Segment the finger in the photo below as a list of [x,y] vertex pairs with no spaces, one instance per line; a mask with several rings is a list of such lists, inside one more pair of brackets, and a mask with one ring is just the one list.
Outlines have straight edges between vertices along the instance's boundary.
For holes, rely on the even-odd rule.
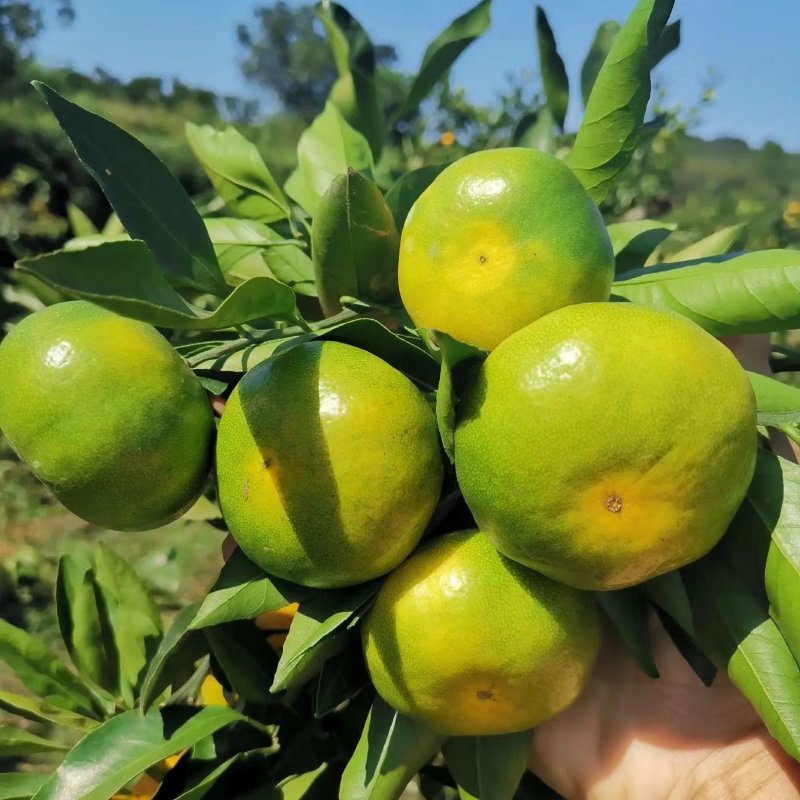
[[215,414],[221,417],[223,413],[226,403],[226,401],[223,397],[214,395],[211,399],[212,408]]
[[228,533],[222,544],[222,555],[225,562],[229,560],[238,547],[236,542],[230,533]]

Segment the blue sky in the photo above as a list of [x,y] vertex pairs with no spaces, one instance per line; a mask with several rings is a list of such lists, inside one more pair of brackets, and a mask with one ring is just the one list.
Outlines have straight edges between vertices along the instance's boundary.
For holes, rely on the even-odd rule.
[[[676,0],[673,18],[683,19],[683,45],[660,66],[658,75],[673,101],[690,107],[699,97],[704,79],[712,69],[717,75],[717,100],[705,110],[698,132],[705,136],[735,135],[758,145],[771,138],[791,150],[800,151],[800,0]],[[74,0],[78,19],[67,28],[52,21],[36,45],[43,62],[89,70],[97,65],[124,79],[143,74],[170,76],[223,93],[258,96],[258,91],[244,82],[237,67],[240,54],[235,35],[235,24],[251,19],[255,0]],[[502,87],[507,73],[536,67],[533,27],[533,3],[526,0],[494,0],[491,30],[462,56],[454,72],[454,83],[467,87],[474,102],[486,102]],[[413,72],[428,41],[475,0],[343,0],[376,41],[394,43],[400,55],[399,68]],[[542,0],[551,22],[574,89],[578,87],[579,69],[597,24],[608,18],[623,20],[636,0]],[[581,101],[573,90],[569,121],[574,128],[580,120]]]

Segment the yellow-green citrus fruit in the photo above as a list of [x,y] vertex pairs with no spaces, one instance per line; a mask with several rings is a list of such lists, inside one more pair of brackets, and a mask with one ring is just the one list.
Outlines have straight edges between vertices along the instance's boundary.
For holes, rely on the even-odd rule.
[[369,674],[379,694],[395,709],[445,734],[460,736],[501,734],[530,729],[565,708],[582,692],[597,653],[600,638],[597,613],[590,595],[558,583],[503,557],[483,534],[469,531],[449,534],[427,543],[387,578],[362,626],[362,641]]
[[748,378],[732,354],[722,344],[693,323],[676,314],[621,302],[575,305],[558,310],[518,332],[491,353],[465,397],[455,437],[456,471],[465,499],[479,525],[505,555],[575,587],[606,590],[630,586],[686,564],[705,554],[722,536],[744,496],[754,469],[756,454],[756,408]]
[[601,215],[592,200],[568,167],[550,155],[529,148],[505,148],[470,154],[446,168],[417,199],[402,230],[399,269],[399,284],[403,303],[417,326],[440,330],[461,341],[489,351],[514,332],[553,310],[569,304],[608,299],[614,272],[614,256]]
[[46,308],[20,321],[0,344],[0,427],[20,457],[70,511],[95,524],[118,530],[154,529],[176,518],[197,499],[210,472],[215,421],[202,384],[168,342],[150,325],[124,318],[85,301],[70,301]]
[[403,560],[417,544],[438,501],[443,473],[435,421],[429,404],[408,378],[373,354],[339,342],[312,342],[296,346],[249,371],[231,395],[221,420],[217,446],[217,478],[221,508],[231,533],[247,556],[267,572],[305,585],[326,587],[352,585],[385,574]]

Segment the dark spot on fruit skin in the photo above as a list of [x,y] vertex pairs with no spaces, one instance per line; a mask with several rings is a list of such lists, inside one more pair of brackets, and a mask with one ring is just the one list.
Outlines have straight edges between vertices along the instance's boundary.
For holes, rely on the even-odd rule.
[[482,701],[490,700],[494,698],[494,693],[490,690],[481,690],[476,693],[477,698]]
[[480,255],[479,257],[479,261],[481,264],[485,264],[487,261],[488,260],[486,256],[484,255]]
[[264,469],[269,469],[272,463],[272,459],[270,458],[266,458],[263,463],[264,467]]
[[605,506],[607,510],[613,513],[621,513],[623,506],[622,499],[615,495],[610,495],[605,502]]
[[247,502],[249,498],[249,479],[246,479],[244,483],[244,490],[243,494],[244,498],[244,501]]

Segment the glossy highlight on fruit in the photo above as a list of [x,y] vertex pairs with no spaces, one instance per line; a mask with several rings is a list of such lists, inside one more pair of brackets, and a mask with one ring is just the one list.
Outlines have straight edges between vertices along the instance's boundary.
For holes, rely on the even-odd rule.
[[580,588],[607,590],[630,586],[692,562],[710,550],[722,536],[743,499],[753,473],[756,456],[756,406],[749,380],[730,350],[696,325],[676,314],[627,303],[580,304],[558,310],[516,333],[489,356],[464,398],[455,437],[455,468],[465,499],[479,525],[504,554],[551,577]]
[[214,431],[212,409],[202,385],[180,356],[158,332],[149,325],[120,316],[85,301],[67,301],[25,317],[0,344],[0,374],[14,377],[0,382],[0,427],[18,454],[69,510],[91,523],[117,530],[140,530],[156,528],[178,517],[198,498],[210,471]]
[[443,733],[459,736],[504,734],[534,728],[570,704],[584,688],[598,651],[600,635],[597,611],[590,595],[557,583],[502,556],[482,533],[470,531],[447,534],[428,542],[386,579],[361,629],[367,667],[378,693],[397,710]]
[[503,148],[470,154],[446,168],[417,199],[402,229],[398,281],[404,305],[418,327],[440,330],[461,341],[490,351],[515,331],[565,304],[608,300],[614,273],[614,256],[601,215],[592,200],[569,168],[553,156],[528,148]]
[[378,357],[348,344],[316,341],[297,345],[250,370],[233,392],[221,420],[217,448],[217,476],[220,504],[231,533],[247,556],[267,572],[309,586],[344,586],[364,582],[390,571],[408,555],[420,539],[439,498],[443,473],[435,420],[429,404],[409,379]]

